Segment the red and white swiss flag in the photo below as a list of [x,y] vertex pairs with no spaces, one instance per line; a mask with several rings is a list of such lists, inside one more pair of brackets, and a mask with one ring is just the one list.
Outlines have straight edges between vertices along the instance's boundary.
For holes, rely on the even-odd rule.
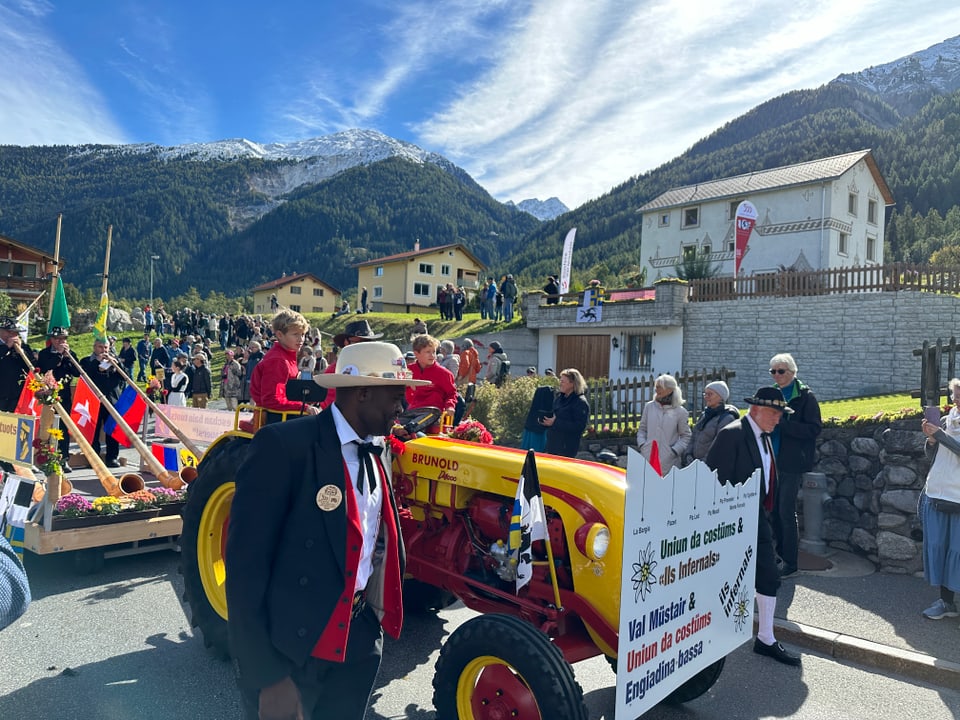
[[95,430],[100,409],[100,401],[83,378],[79,378],[73,397],[73,406],[71,410],[71,418],[89,444],[93,444]]

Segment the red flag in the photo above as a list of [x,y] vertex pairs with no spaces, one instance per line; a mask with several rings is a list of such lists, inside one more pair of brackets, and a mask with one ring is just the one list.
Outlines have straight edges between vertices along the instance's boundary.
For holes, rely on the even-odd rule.
[[659,449],[657,441],[653,439],[652,444],[651,455],[649,463],[654,470],[662,477],[661,465],[659,455]]
[[71,410],[71,418],[87,441],[92,444],[94,439],[94,434],[100,409],[100,401],[86,383],[84,379],[79,378],[73,397],[73,406]]
[[[134,432],[138,432],[147,408],[146,403],[133,387],[128,386],[122,393],[114,407]],[[119,442],[123,447],[131,447],[131,441],[116,421],[111,417],[104,423],[104,431]]]
[[735,277],[738,275],[742,259],[745,253],[749,238],[757,219],[757,210],[749,201],[743,201],[738,206],[735,217]]
[[32,415],[36,417],[40,416],[42,409],[41,403],[37,402],[34,393],[30,388],[30,384],[35,378],[34,374],[31,370],[27,375],[24,383],[18,403],[13,413],[24,415]]

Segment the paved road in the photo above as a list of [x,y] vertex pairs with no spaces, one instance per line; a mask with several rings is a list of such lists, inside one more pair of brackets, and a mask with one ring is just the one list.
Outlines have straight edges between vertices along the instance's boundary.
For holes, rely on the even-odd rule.
[[[4,720],[158,720],[175,719],[232,720],[240,715],[230,665],[211,658],[191,630],[179,598],[182,589],[175,553],[163,552],[144,556],[110,559],[100,574],[77,576],[68,557],[27,555],[36,601],[22,621],[0,634],[0,717]],[[654,720],[727,720],[768,717],[814,720],[885,720],[891,716],[944,720],[960,717],[960,688],[935,688],[841,664],[816,655],[806,655],[802,672],[754,656],[745,645],[728,659],[723,676],[708,695],[681,707],[660,706],[644,717]],[[442,639],[473,613],[457,605],[436,616],[409,618],[401,642],[388,644],[368,720],[433,720],[432,691],[433,665]],[[605,661],[599,658],[576,665],[592,720],[614,718],[614,676]]]

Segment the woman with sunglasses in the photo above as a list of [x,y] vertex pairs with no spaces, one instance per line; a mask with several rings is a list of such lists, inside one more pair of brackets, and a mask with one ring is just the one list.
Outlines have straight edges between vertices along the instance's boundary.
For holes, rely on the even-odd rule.
[[812,391],[797,378],[798,366],[790,353],[780,353],[771,358],[769,371],[792,413],[784,413],[773,436],[773,444],[776,460],[777,482],[775,490],[775,507],[771,517],[775,535],[777,552],[782,561],[781,576],[785,577],[796,573],[798,566],[798,550],[799,536],[796,512],[797,498],[803,473],[811,471],[815,462],[816,440],[822,429],[821,413],[818,402]]

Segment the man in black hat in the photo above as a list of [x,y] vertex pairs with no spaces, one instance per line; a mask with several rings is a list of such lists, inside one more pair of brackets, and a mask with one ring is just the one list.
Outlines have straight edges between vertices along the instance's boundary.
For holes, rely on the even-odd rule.
[[[33,369],[32,365],[35,361],[36,356],[33,350],[22,341],[16,318],[10,317],[0,317],[0,365],[0,412],[13,412],[17,406],[26,374]],[[26,364],[17,349],[22,349],[31,363]]]
[[[383,333],[374,333],[367,320],[363,319],[347,323],[343,332],[334,336],[333,340],[334,344],[338,349],[342,349],[353,344],[377,340],[383,337]],[[321,411],[326,409],[336,401],[336,392],[334,388],[330,388],[325,399],[320,404]],[[336,361],[330,363],[324,372],[326,374],[334,373],[336,369]]]
[[[107,343],[95,339],[91,355],[83,358],[80,362],[82,368],[111,404],[116,405],[120,395],[124,381],[108,358],[110,352]],[[119,442],[110,434],[105,434],[106,444],[106,452],[105,463],[108,468],[119,468],[120,464],[118,459],[119,453]],[[109,416],[109,411],[101,404],[93,439],[92,446],[95,453],[100,454],[100,432]]]
[[[43,373],[50,371],[55,379],[61,382],[62,386],[59,393],[61,405],[68,411],[72,408],[72,383],[74,378],[79,377],[80,373],[76,364],[79,360],[73,351],[69,349],[68,336],[68,329],[60,327],[53,327],[49,334],[50,344],[38,353],[38,369]],[[63,437],[58,444],[59,451],[65,460],[69,457],[70,437],[68,430],[63,427]],[[68,473],[72,470],[65,461],[62,465],[63,473]]]
[[746,482],[759,467],[762,473],[762,481],[759,490],[755,591],[758,610],[758,630],[753,649],[755,653],[767,656],[787,665],[799,666],[801,662],[799,655],[789,652],[774,637],[773,626],[777,591],[780,585],[780,576],[776,563],[771,523],[776,487],[776,464],[770,436],[784,413],[792,413],[779,389],[765,386],[744,401],[750,405],[749,413],[738,422],[730,423],[719,432],[706,457],[706,464],[716,472],[720,483],[740,484]]

